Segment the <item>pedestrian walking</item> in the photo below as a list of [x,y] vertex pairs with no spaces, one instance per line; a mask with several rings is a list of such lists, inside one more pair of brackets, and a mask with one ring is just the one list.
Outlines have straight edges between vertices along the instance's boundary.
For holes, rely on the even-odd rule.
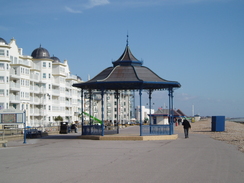
[[191,128],[191,126],[188,120],[186,119],[184,119],[182,124],[184,129],[185,138],[189,138],[189,134],[188,136],[189,132],[189,128]]

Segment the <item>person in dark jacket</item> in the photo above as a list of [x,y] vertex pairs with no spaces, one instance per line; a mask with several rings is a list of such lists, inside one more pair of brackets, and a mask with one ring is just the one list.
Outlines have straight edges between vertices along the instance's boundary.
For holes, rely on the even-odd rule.
[[191,128],[191,126],[188,120],[186,119],[184,119],[182,124],[184,129],[185,138],[189,138],[188,134],[189,132],[189,128]]

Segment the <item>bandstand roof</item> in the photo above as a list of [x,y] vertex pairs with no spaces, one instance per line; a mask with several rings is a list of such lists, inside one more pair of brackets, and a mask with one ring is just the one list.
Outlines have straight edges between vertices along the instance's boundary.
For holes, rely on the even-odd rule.
[[142,61],[140,61],[134,57],[128,45],[128,40],[125,49],[123,53],[119,58],[119,59],[113,62],[113,66],[105,69],[93,78],[86,82],[78,83],[73,84],[74,87],[85,89],[92,89],[115,90],[123,90],[150,89],[154,90],[158,89],[177,88],[181,87],[180,83],[176,81],[170,81],[163,79],[151,70],[148,68],[142,65]]

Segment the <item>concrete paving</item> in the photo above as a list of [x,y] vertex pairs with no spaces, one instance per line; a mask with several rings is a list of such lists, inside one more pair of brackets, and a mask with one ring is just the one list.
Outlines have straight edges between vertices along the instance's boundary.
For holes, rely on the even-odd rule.
[[[178,139],[174,140],[138,141],[106,141],[78,139],[79,134],[62,134],[50,136],[38,139],[27,139],[27,144],[23,144],[23,140],[14,141],[10,141],[7,148],[0,148],[0,183],[25,183],[29,182],[42,183],[106,183],[110,182],[115,183],[135,183],[139,182],[144,183],[179,183],[244,183],[244,154],[237,150],[237,147],[223,142],[212,139],[206,135],[194,134],[189,134],[190,139],[185,139],[182,133],[178,133]],[[130,127],[120,131],[122,133],[127,134],[132,134],[139,133],[136,128]]]

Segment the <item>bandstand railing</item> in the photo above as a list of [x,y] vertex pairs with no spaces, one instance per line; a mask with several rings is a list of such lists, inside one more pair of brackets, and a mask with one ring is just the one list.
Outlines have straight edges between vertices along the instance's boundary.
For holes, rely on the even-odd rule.
[[173,125],[171,124],[167,124],[169,125],[143,125],[141,126],[142,130],[142,136],[158,135],[172,135],[173,133]]
[[[83,125],[82,130],[82,135],[102,135],[102,125]],[[104,134],[106,135],[113,134],[117,134],[117,127],[105,127],[104,130]]]

